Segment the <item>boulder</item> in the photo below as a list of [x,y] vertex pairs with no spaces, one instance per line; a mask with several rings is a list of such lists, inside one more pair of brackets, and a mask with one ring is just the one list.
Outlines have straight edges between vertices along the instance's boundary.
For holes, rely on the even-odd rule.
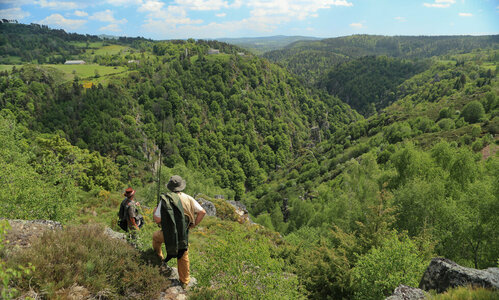
[[246,207],[242,202],[238,201],[231,200],[227,200],[227,203],[231,204],[234,208],[237,215],[238,215],[238,219],[239,223],[243,223],[247,221],[251,223],[249,224],[253,224],[255,222],[252,222],[249,216],[249,213]]
[[126,240],[126,235],[125,233],[117,232],[108,227],[107,226],[104,230],[104,234],[110,237],[110,238],[117,239]]
[[214,204],[210,201],[207,200],[203,198],[198,198],[197,200],[206,212],[206,215],[209,216],[216,216],[216,208]]
[[385,299],[386,300],[424,300],[426,296],[426,294],[423,290],[416,288],[411,287],[404,285],[399,285],[391,296]]
[[443,258],[433,258],[423,276],[418,287],[426,291],[431,290],[435,290],[439,293],[445,292],[447,289],[459,286],[466,286],[470,285],[475,286],[492,289],[499,289],[499,268],[489,268],[485,270],[478,270],[461,266],[450,260]]

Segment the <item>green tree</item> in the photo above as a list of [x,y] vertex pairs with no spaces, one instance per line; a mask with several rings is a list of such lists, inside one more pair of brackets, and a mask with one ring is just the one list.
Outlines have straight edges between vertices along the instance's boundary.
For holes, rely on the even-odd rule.
[[483,105],[478,101],[474,100],[465,105],[462,112],[462,115],[465,121],[470,123],[474,123],[478,122],[484,117],[485,113],[485,111]]
[[414,242],[404,235],[398,236],[395,232],[385,238],[380,247],[372,248],[368,253],[360,257],[352,271],[352,275],[355,286],[355,299],[383,299],[392,293],[398,285],[403,284],[410,286],[417,286],[426,266],[427,262],[419,255],[419,252]]

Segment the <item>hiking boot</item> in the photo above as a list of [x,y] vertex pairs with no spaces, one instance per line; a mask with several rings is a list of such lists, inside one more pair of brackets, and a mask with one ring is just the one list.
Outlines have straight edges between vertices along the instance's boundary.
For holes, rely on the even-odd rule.
[[166,264],[168,263],[163,262],[161,265],[159,270],[161,275],[162,275],[166,277],[170,277],[172,274],[173,270],[174,269]]

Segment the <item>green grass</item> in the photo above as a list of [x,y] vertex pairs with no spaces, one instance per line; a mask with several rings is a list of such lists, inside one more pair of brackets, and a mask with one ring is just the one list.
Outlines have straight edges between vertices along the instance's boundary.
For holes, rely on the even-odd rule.
[[489,290],[482,288],[458,287],[458,288],[451,289],[444,293],[440,294],[431,294],[429,299],[434,300],[492,300],[499,299],[499,291],[495,291]]
[[96,65],[95,64],[73,65],[52,65],[46,64],[41,66],[51,67],[64,72],[66,80],[73,80],[75,74],[81,79],[93,79],[95,76],[95,71],[96,69],[101,77],[125,72],[127,69],[126,67],[118,66],[117,67]]
[[15,65],[0,65],[0,71],[9,71],[13,69],[11,68]]
[[[92,42],[88,44],[88,48],[97,49],[102,48],[103,46],[103,42]],[[87,43],[85,42],[70,41],[72,42],[67,42],[71,45],[73,45],[80,48],[87,48]]]
[[0,60],[3,64],[21,64],[22,62],[22,61],[21,57],[17,56],[12,56],[6,55],[8,56],[1,57]]
[[129,48],[124,46],[118,45],[110,45],[108,46],[104,46],[95,50],[87,50],[87,54],[88,53],[93,51],[93,54],[98,55],[111,55],[118,54],[122,51],[126,52],[125,51]]

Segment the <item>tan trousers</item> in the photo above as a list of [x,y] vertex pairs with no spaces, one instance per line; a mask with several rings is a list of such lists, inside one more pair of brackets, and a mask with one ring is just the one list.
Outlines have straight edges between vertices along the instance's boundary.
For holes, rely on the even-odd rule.
[[[183,284],[188,284],[190,280],[190,264],[188,254],[188,249],[179,260],[177,258],[177,266],[179,275],[179,279]],[[165,259],[162,253],[162,244],[164,243],[164,239],[163,232],[160,230],[153,233],[152,241],[152,245],[154,250],[161,259]]]

